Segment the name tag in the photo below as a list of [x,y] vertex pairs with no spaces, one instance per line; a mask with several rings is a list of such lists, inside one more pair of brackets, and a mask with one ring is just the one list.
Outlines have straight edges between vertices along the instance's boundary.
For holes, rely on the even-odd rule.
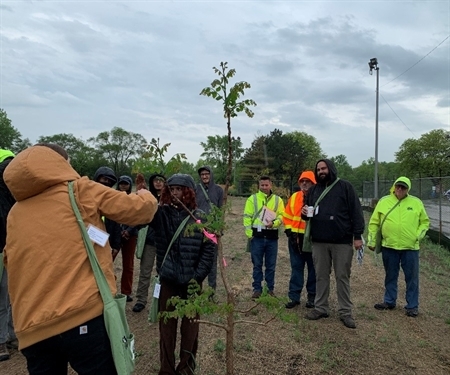
[[108,240],[109,236],[110,235],[106,232],[90,224],[89,224],[87,228],[87,232],[91,241],[103,247],[105,246]]
[[153,294],[153,297],[158,298],[159,298],[161,288],[161,284],[157,283],[156,282]]

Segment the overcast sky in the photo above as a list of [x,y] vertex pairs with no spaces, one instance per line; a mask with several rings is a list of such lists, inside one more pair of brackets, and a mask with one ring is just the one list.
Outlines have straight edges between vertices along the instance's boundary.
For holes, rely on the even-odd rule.
[[172,1],[4,1],[0,2],[1,42],[1,65],[0,104],[16,128],[34,143],[39,136],[69,133],[85,140],[115,126],[141,134],[148,139],[159,137],[163,143],[172,142],[168,155],[183,151],[194,164],[203,152],[200,142],[205,142],[208,135],[226,135],[226,125],[219,102],[198,94],[216,78],[211,68],[225,61],[237,71],[236,80],[251,83],[245,97],[257,101],[252,120],[242,115],[232,121],[233,136],[240,136],[245,147],[249,147],[257,134],[267,134],[277,127],[284,132],[302,131],[314,136],[329,157],[345,154],[353,167],[374,156],[375,126],[376,73],[369,75],[368,61],[374,56],[378,59],[380,70],[379,135],[379,161],[394,161],[396,152],[406,138],[417,138],[433,129],[442,128],[450,130],[450,38],[409,71],[394,80],[450,35],[450,6],[448,1]]

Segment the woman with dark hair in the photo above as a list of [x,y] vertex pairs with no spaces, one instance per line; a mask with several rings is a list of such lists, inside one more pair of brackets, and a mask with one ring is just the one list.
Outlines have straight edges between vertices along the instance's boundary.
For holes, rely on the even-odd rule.
[[[195,183],[191,176],[184,174],[175,174],[168,179],[166,185],[162,191],[158,210],[150,226],[155,229],[155,242],[157,250],[157,271],[159,275],[161,286],[159,298],[159,311],[174,311],[174,306],[167,306],[167,302],[171,297],[178,296],[186,300],[189,281],[194,280],[200,285],[210,272],[213,263],[215,244],[205,239],[202,231],[197,230],[190,236],[185,235],[185,227],[195,222],[191,216],[180,233],[175,239],[168,251],[168,247],[178,228],[186,217],[192,215],[200,221],[202,212],[196,209],[195,190]],[[199,317],[194,319],[182,318],[181,326],[180,363],[175,367],[175,354],[177,331],[177,319],[161,320],[159,324],[160,334],[160,358],[161,364],[159,375],[194,374],[195,370],[195,359],[198,343],[199,323],[195,322]]]

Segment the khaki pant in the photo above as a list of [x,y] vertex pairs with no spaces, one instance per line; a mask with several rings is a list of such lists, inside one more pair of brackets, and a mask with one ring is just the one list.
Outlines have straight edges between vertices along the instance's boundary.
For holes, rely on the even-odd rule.
[[340,317],[351,315],[353,305],[350,298],[350,283],[351,267],[353,256],[353,249],[352,244],[337,244],[313,242],[312,247],[312,252],[316,275],[316,286],[315,309],[323,313],[329,313],[329,305],[328,300],[330,288],[330,277],[332,265],[335,274],[338,305],[338,312]]
[[151,275],[153,268],[155,260],[156,254],[156,246],[146,244],[143,250],[142,256],[140,262],[140,272],[137,290],[136,294],[137,302],[146,305],[148,297],[148,293],[151,282]]

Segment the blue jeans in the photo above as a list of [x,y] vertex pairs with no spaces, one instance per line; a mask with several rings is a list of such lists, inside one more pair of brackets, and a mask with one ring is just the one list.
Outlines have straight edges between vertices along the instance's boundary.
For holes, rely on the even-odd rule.
[[[254,237],[251,242],[251,257],[253,265],[253,281],[252,286],[254,292],[262,292],[262,281],[265,279],[268,289],[273,292],[275,279],[275,272],[278,248],[278,239],[270,239]],[[265,265],[265,274],[263,274],[263,265]]]
[[[68,362],[79,375],[113,375],[117,374],[114,363],[111,350],[110,342],[105,328],[103,314],[81,325],[55,336],[49,338],[22,349],[23,354],[27,360],[27,368],[30,375],[42,375],[46,374],[59,375],[67,375],[68,371]],[[82,326],[86,326],[85,333],[80,333]]]
[[12,340],[16,339],[16,334],[15,336],[12,318],[12,312],[9,297],[8,291],[7,276],[7,271],[5,267],[0,283],[0,344],[6,343],[8,340]]
[[[292,238],[289,238],[288,243],[288,247],[290,256],[291,272],[288,295],[289,299],[296,302],[300,302],[300,295],[304,285],[304,273],[305,265],[307,265],[308,273],[306,288],[308,296],[315,296],[316,292],[316,275],[312,255],[312,253],[300,253],[298,245]],[[299,241],[303,241],[303,236],[301,236]]]
[[406,309],[414,309],[418,308],[419,302],[419,250],[396,250],[389,248],[382,247],[382,257],[386,275],[385,276],[385,289],[384,302],[389,305],[395,306],[396,304],[398,289],[398,281],[400,265],[404,273],[406,285]]

